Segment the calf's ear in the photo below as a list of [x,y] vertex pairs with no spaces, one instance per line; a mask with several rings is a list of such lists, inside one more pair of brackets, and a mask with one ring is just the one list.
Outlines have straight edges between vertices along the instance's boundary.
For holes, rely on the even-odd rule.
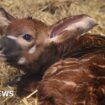
[[0,9],[0,34],[1,36],[4,32],[6,28],[11,22],[15,20],[15,18],[8,13],[5,9],[1,8]]
[[57,42],[61,42],[67,39],[71,39],[83,34],[84,33],[91,29],[98,24],[96,22],[94,19],[87,15],[83,14],[82,15],[78,15],[69,17],[63,19],[51,26],[50,31],[49,38],[50,36],[50,41]]

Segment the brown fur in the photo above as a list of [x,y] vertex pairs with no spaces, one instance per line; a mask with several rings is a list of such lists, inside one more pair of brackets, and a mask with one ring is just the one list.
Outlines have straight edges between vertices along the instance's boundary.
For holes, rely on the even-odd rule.
[[[56,54],[56,57],[54,53],[54,56],[53,53],[55,52],[47,53],[46,51],[45,55],[46,53],[46,60],[44,55],[43,59],[40,59],[40,62],[45,60],[46,62],[41,63],[44,64],[41,69],[39,73],[45,73],[44,77],[46,74],[45,70],[47,71],[51,71],[47,68],[52,64],[53,64],[53,63],[59,61],[61,59],[62,59],[61,61],[63,62],[65,62],[65,60],[63,61],[63,59],[67,58],[70,57],[77,57],[76,61],[80,62],[79,61],[78,59],[82,59],[82,56],[84,61],[85,60],[88,60],[97,53],[104,52],[105,44],[105,37],[103,36],[96,35],[86,34],[86,35],[76,38],[74,45],[75,47],[76,45],[75,49],[72,45],[72,48],[68,47],[67,46],[68,44],[69,45],[68,42],[64,44],[66,46],[62,47],[64,46],[61,44],[61,48],[60,45],[57,47],[55,47],[54,50],[59,52],[58,53],[58,55]],[[35,89],[37,85],[35,84],[39,82],[36,82],[40,76],[42,77],[41,75],[37,74],[39,75],[36,74],[36,76],[34,75],[29,75],[31,76],[27,75],[23,76],[23,79],[22,79],[20,84],[22,84],[18,89],[18,95],[23,96],[27,94],[27,92],[33,92],[31,91],[35,90]],[[70,59],[68,63],[69,66],[69,62],[71,63],[72,61],[75,62],[75,59]],[[63,65],[61,65],[61,70],[65,70],[66,68],[64,69]],[[55,69],[59,69],[60,68],[55,66]],[[78,67],[78,63],[77,65],[75,64],[76,67]],[[49,51],[52,50],[53,52],[52,48],[50,49],[49,50]],[[69,52],[70,53],[63,53],[65,52]],[[52,54],[51,56],[50,56],[47,55]],[[56,59],[56,61],[55,60],[55,58],[57,58],[59,59]],[[50,76],[49,74],[46,75]],[[56,50],[55,48],[56,48],[58,49]],[[64,77],[60,76],[61,77],[63,78]],[[85,58],[86,56],[86,59],[84,59]],[[65,47],[67,48],[65,48],[63,47]],[[67,49],[69,48],[71,49]],[[63,55],[65,54],[65,56]],[[59,55],[61,56],[57,56]],[[50,57],[50,59],[48,58]],[[43,79],[42,80],[43,82]],[[27,90],[29,91],[26,91]]]
[[49,68],[43,77],[42,81],[39,84],[37,88],[39,92],[38,91],[39,95],[40,105],[104,105],[105,103],[105,54],[103,53],[99,53],[86,57],[82,57],[82,59],[69,58],[69,59],[62,60],[56,63]]

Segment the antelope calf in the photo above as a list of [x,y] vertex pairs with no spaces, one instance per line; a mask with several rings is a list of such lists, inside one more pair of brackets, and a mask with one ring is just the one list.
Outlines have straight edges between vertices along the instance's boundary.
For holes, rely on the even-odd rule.
[[15,18],[9,14],[2,8],[0,8],[0,33],[4,35],[2,37],[0,40],[0,60],[4,61],[11,65],[21,69],[27,74],[23,75],[18,87],[18,95],[22,96],[27,94],[28,91],[29,93],[37,88],[39,83],[43,78],[43,76],[50,66],[54,63],[62,59],[73,57],[80,57],[91,52],[95,52],[96,50],[100,50],[104,49],[105,45],[105,37],[103,36],[87,34],[83,35],[86,32],[91,29],[96,25],[97,25],[94,19],[89,16],[85,15],[81,15],[73,16],[63,19],[53,25],[49,26],[48,26],[44,23],[35,19],[30,18],[18,19]]

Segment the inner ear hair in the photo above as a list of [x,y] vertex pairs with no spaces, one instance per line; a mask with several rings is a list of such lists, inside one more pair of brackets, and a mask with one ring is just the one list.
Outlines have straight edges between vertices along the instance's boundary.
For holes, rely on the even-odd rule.
[[17,18],[15,18],[7,12],[4,8],[0,7],[0,35],[3,35],[4,34],[6,29],[7,29],[7,27],[11,22],[12,21],[13,21]]
[[49,35],[51,40],[56,41],[60,40],[59,39],[59,38],[63,40],[68,39],[66,38],[70,38],[72,39],[74,37],[79,36],[93,28],[93,27],[97,25],[97,22],[95,21],[96,20],[87,15],[83,14],[81,15],[77,15],[68,17],[61,20],[53,25],[52,24],[50,35]]
[[16,19],[16,18],[9,14],[4,8],[0,7],[0,16],[1,16],[5,18],[10,21],[12,21]]

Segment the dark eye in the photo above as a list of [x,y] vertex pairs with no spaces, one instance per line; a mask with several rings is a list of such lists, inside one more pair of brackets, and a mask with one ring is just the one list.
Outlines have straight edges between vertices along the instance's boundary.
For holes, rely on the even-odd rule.
[[25,40],[30,41],[32,40],[32,36],[28,34],[25,34],[23,37]]

